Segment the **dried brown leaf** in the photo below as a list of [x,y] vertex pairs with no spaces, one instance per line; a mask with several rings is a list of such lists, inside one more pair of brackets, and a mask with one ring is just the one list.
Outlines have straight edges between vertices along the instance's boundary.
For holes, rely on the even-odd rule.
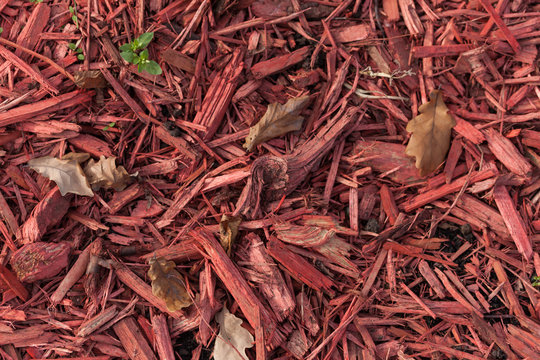
[[241,319],[230,313],[225,306],[222,311],[216,315],[216,320],[220,326],[220,332],[216,338],[214,350],[214,360],[247,360],[248,358],[245,353],[245,349],[253,346],[254,339],[250,332],[241,326],[243,321]]
[[226,251],[228,256],[230,255],[232,246],[235,240],[238,233],[238,229],[241,222],[241,216],[231,216],[223,214],[219,225],[220,229],[220,240],[221,244]]
[[250,128],[250,131],[243,146],[249,151],[258,145],[264,142],[292,131],[297,131],[301,129],[303,118],[300,114],[303,109],[308,105],[310,99],[308,95],[303,97],[293,98],[289,99],[286,104],[274,103],[269,105],[267,111],[258,123]]
[[108,189],[112,188],[118,191],[122,191],[133,179],[123,166],[116,167],[115,162],[115,158],[113,157],[106,158],[102,155],[97,163],[92,159],[86,164],[84,171],[93,190],[98,190],[102,188]]
[[107,86],[107,82],[100,70],[88,70],[84,71],[76,71],[74,74],[75,83],[78,87],[86,89],[104,88]]
[[56,183],[62,195],[70,193],[87,196],[93,196],[93,192],[89,185],[88,181],[79,163],[75,160],[63,160],[48,156],[45,157],[37,158],[28,161],[29,167]]
[[181,274],[175,269],[176,265],[173,261],[167,261],[166,259],[159,257],[161,258],[154,258],[149,260],[150,268],[147,274],[152,281],[152,293],[156,296],[164,300],[169,310],[173,312],[181,309],[190,306],[192,302],[189,295],[186,290]]
[[90,158],[90,155],[87,153],[77,153],[71,152],[62,156],[62,160],[74,160],[81,164],[86,161]]
[[407,124],[406,130],[412,134],[406,149],[407,155],[416,157],[416,166],[419,170],[421,176],[427,175],[435,171],[443,162],[449,149],[451,130],[456,124],[452,116],[448,113],[448,109],[443,100],[440,91],[434,90],[430,95],[430,101],[419,108],[419,114]]

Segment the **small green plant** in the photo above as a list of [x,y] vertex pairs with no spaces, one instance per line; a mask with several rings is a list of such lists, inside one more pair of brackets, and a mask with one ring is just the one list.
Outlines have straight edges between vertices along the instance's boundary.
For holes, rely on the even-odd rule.
[[137,65],[138,72],[146,71],[147,72],[154,75],[158,75],[162,73],[162,70],[157,62],[148,59],[149,53],[147,47],[153,38],[154,34],[153,32],[146,32],[131,42],[120,46],[121,56],[128,62]]
[[533,279],[532,286],[535,287],[540,287],[540,276],[533,276],[532,281]]
[[3,28],[1,26],[0,29],[0,35],[3,31]]
[[43,2],[43,0],[30,0],[31,3],[37,4]]
[[113,128],[116,124],[115,122],[111,122],[103,128],[103,131],[107,131],[111,128]]
[[69,6],[69,11],[71,15],[71,18],[73,22],[76,26],[77,29],[79,29],[79,25],[78,21],[77,12],[76,4],[73,5],[75,6]]
[[82,61],[83,60],[85,59],[82,48],[80,48],[74,43],[70,43],[69,42],[68,47],[77,54],[77,59]]

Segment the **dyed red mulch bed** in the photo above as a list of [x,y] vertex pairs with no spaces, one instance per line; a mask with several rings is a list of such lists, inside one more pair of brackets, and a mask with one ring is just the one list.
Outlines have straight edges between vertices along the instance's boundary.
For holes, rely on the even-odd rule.
[[[540,359],[540,78],[538,48],[540,41],[540,6],[531,1],[470,1],[408,0],[338,1],[264,0],[41,1],[0,0],[0,231],[3,242],[0,270],[0,353],[3,359],[208,359],[223,336],[216,316],[226,307],[255,339],[245,353],[249,359]],[[406,125],[424,110],[436,89],[454,121],[448,153],[440,140],[422,146],[427,155],[440,151],[445,162],[423,176],[405,149],[411,137]],[[71,152],[88,154],[95,161],[113,157],[126,171],[119,179],[90,181],[89,196],[67,193],[56,184],[89,175],[86,169],[52,181],[27,162],[47,156],[58,159]],[[150,264],[171,259],[179,272],[160,285],[166,288],[175,278],[187,292],[163,298],[152,286]],[[250,131],[268,111],[284,112],[285,123],[258,128],[264,138],[255,140]]]

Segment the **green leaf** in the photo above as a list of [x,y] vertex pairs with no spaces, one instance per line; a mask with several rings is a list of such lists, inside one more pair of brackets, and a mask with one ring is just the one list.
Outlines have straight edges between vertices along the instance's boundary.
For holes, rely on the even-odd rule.
[[78,54],[77,57],[77,59],[82,61],[83,59],[84,61],[85,57],[83,54]]
[[152,40],[154,35],[154,33],[152,32],[148,32],[139,36],[138,41],[139,45],[138,49],[143,49],[147,47]]
[[145,71],[145,65],[147,64],[140,63],[137,65],[137,69],[140,74],[144,69]]
[[146,65],[144,69],[146,71],[150,74],[154,75],[158,75],[162,74],[162,70],[157,62],[150,60]]
[[77,30],[79,28],[78,21],[78,19],[76,15],[73,15],[72,18],[72,20],[76,26]]
[[124,51],[119,55],[121,55],[123,59],[130,63],[134,63],[134,58],[137,55],[130,51]]
[[73,50],[74,52],[77,48],[77,47],[75,43],[69,43],[68,45],[69,49]]
[[73,14],[75,10],[74,9],[72,6],[69,6],[69,11],[72,15]]
[[0,29],[0,35],[3,31],[3,28],[1,26]]
[[140,57],[138,55],[134,54],[134,57],[132,63],[135,64],[139,64],[140,62]]
[[147,49],[143,50],[139,55],[139,56],[141,60],[141,62],[146,62],[147,58],[148,60],[149,53]]
[[119,50],[125,52],[127,51],[131,51],[132,49],[132,47],[130,43],[128,43],[121,45],[119,48]]

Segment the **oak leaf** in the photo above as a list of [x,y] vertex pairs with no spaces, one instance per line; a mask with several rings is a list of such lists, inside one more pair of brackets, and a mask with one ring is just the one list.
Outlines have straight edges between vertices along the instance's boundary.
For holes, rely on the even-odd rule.
[[304,108],[308,105],[310,99],[309,96],[305,96],[289,99],[284,105],[277,103],[270,104],[266,112],[257,124],[251,127],[245,143],[243,146],[248,152],[258,145],[264,142],[292,131],[296,131],[300,130],[302,126],[303,118],[300,114]]
[[234,242],[238,233],[239,226],[241,222],[241,216],[231,216],[223,214],[219,225],[220,233],[220,240],[221,244],[226,251],[228,256],[230,256],[232,245]]
[[421,176],[427,175],[435,171],[444,161],[449,148],[450,143],[451,129],[457,124],[452,116],[448,113],[448,109],[443,100],[440,91],[434,90],[430,95],[430,101],[420,106],[418,115],[407,124],[406,130],[412,134],[406,149],[407,155],[416,157],[416,166],[419,170]]
[[29,160],[28,163],[29,167],[56,183],[62,196],[71,193],[87,196],[94,196],[93,192],[89,185],[88,181],[78,161],[69,159],[68,160],[53,158],[55,157],[46,156]]
[[214,352],[214,360],[247,360],[248,358],[244,350],[253,346],[254,339],[250,332],[241,326],[243,321],[241,319],[230,313],[225,306],[222,311],[216,315],[216,320],[220,326],[220,331],[215,341]]
[[166,259],[159,257],[161,258],[154,258],[149,260],[150,268],[147,274],[152,281],[152,293],[156,296],[164,300],[168,309],[172,312],[182,309],[182,308],[190,306],[192,302],[189,295],[186,290],[181,274],[175,269],[176,265],[173,261],[167,261]]
[[123,166],[116,167],[114,156],[106,158],[102,155],[97,163],[92,158],[85,166],[84,171],[93,190],[96,191],[102,188],[108,189],[112,188],[117,191],[121,191],[134,179],[126,170]]
[[79,153],[71,152],[62,156],[62,160],[74,160],[80,164],[84,163],[86,161],[90,158],[90,155],[87,153]]

